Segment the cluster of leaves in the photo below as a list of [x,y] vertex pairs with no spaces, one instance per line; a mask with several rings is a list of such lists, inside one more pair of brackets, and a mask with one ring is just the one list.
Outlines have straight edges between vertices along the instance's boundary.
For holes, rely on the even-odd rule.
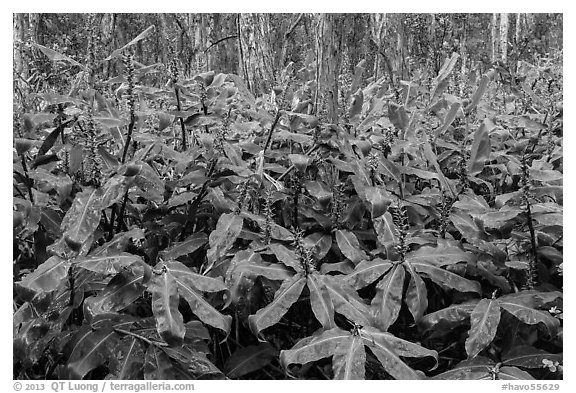
[[[329,124],[309,113],[311,85],[309,68],[287,67],[272,92],[256,99],[237,75],[209,72],[182,79],[174,63],[161,88],[141,83],[161,68],[136,63],[129,48],[152,33],[149,29],[102,61],[123,61],[125,72],[104,83],[114,94],[92,87],[88,68],[78,64],[78,78],[86,81],[65,95],[45,92],[34,95],[46,104],[40,112],[25,114],[14,141],[14,378],[171,379],[219,378],[450,379],[525,379],[562,377],[562,105],[538,96],[541,79],[554,79],[561,86],[561,68],[526,64],[520,79],[500,66],[483,75],[470,75],[471,96],[458,97],[446,91],[458,55],[447,60],[429,89],[423,81],[404,82],[401,93],[391,92],[385,79],[363,81],[362,63],[355,68],[345,124]],[[43,49],[51,61],[72,63],[68,57]]]

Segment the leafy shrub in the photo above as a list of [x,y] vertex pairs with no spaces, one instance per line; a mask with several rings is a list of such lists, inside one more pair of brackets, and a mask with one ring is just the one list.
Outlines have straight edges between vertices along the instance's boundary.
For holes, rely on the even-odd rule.
[[[254,98],[237,75],[206,72],[187,78],[179,76],[177,67],[137,66],[129,47],[148,35],[148,29],[128,45],[114,52],[106,61],[123,61],[125,72],[106,82],[91,81],[89,68],[78,64],[77,83],[68,94],[36,93],[39,110],[24,115],[14,140],[14,378],[105,378],[132,379],[257,378],[414,379],[537,379],[562,378],[562,142],[561,69],[551,64],[523,64],[515,76],[500,65],[468,81],[471,95],[457,98],[452,74],[458,55],[447,60],[434,81],[407,81],[399,93],[390,93],[385,77],[351,93],[349,108],[342,108],[345,124],[332,124],[307,112],[308,71],[290,66],[282,72],[281,84],[269,94]],[[144,84],[150,74],[170,82],[159,88]],[[76,62],[65,56],[40,48],[52,61]]]

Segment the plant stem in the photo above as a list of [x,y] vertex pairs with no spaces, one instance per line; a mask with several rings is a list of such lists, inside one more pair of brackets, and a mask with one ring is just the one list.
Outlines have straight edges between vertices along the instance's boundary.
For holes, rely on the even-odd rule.
[[[180,116],[179,119],[180,124],[181,128],[182,140],[182,149],[183,151],[187,150],[186,131],[185,125],[182,116]],[[178,112],[182,111],[181,110],[181,106],[180,99],[179,90],[176,84],[174,84],[174,88],[176,99],[176,103]]]

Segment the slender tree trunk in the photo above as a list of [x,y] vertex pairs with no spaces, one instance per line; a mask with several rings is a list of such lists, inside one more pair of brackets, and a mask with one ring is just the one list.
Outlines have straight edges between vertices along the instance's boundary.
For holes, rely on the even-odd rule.
[[501,61],[505,64],[507,63],[508,45],[508,32],[509,28],[508,17],[509,14],[505,13],[500,13],[500,43]]
[[492,14],[491,27],[491,61],[494,63],[499,57],[498,45],[499,41],[498,28],[498,14],[494,13]]
[[338,123],[338,73],[340,65],[340,58],[336,23],[338,15],[332,14],[320,14],[317,18],[316,50],[317,56],[317,83],[316,108],[316,114],[318,111],[319,99],[322,99],[322,103],[326,110],[327,114],[327,120],[332,123]]
[[27,77],[27,65],[24,59],[24,44],[26,40],[26,31],[27,27],[26,18],[26,14],[19,13],[17,14],[13,14],[13,50],[14,66],[16,73],[20,75],[25,78]]
[[239,68],[243,77],[246,81],[249,89],[255,94],[269,91],[274,83],[273,62],[273,57],[271,53],[269,15],[265,14],[239,14],[237,18],[239,50]]
[[375,58],[374,65],[374,79],[377,80],[380,74],[381,62],[381,58],[383,50],[383,36],[386,23],[386,13],[381,13],[379,14],[370,14],[369,25],[371,37],[373,41],[377,48],[378,53]]
[[280,69],[284,68],[287,56],[289,38],[293,33],[301,21],[303,17],[304,13],[300,13],[302,14],[297,15],[293,22],[290,25],[284,36],[283,41],[282,39],[281,54],[278,63],[278,68]]

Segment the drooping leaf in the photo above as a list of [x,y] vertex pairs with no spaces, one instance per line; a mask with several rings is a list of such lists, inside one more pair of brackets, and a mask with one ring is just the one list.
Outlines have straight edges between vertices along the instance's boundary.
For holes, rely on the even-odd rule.
[[475,357],[493,341],[500,321],[500,306],[496,300],[482,299],[476,306],[470,315],[471,327],[465,345],[469,359]]
[[370,284],[375,281],[390,270],[394,264],[390,261],[379,258],[375,258],[373,261],[366,260],[361,262],[355,267],[354,271],[344,277],[345,281],[356,289],[360,289]]
[[329,251],[332,245],[332,239],[330,235],[319,232],[316,232],[304,238],[304,244],[306,248],[312,249],[313,254],[315,258],[319,261],[323,259]]
[[374,318],[374,322],[378,328],[385,331],[395,322],[399,314],[402,302],[402,298],[404,285],[405,271],[403,265],[396,264],[392,268],[376,286],[376,293],[371,303],[371,310]]
[[225,373],[230,378],[238,378],[267,366],[278,354],[277,350],[268,343],[264,342],[256,345],[247,346],[236,351],[229,357],[224,366]]
[[82,379],[88,372],[105,363],[113,356],[113,352],[119,339],[118,335],[114,332],[105,329],[93,331],[90,329],[86,331],[80,331],[73,347],[72,352],[68,360],[67,368],[69,379]]
[[114,379],[121,380],[140,380],[144,378],[143,372],[145,349],[140,340],[130,336],[125,336],[119,343],[115,351],[116,356],[112,356],[110,359],[110,372]]
[[310,294],[310,302],[312,310],[317,320],[321,323],[324,328],[329,329],[335,327],[334,316],[334,308],[327,289],[318,274],[315,272],[307,276],[307,284]]
[[190,254],[201,248],[203,246],[208,242],[208,238],[204,232],[196,232],[185,240],[181,242],[176,243],[161,252],[162,258],[166,260],[174,260],[181,256]]
[[161,349],[151,344],[146,351],[145,357],[144,368],[143,366],[144,379],[149,380],[190,380],[195,378],[181,365],[172,361],[168,355]]
[[456,102],[451,105],[450,109],[446,115],[444,119],[444,121],[441,127],[440,127],[434,131],[434,137],[435,139],[445,132],[455,119],[461,107],[461,103],[460,102]]
[[[124,50],[135,44],[140,41],[148,37],[152,34],[153,34],[155,30],[155,26],[151,25],[137,36],[125,45],[122,47],[113,51],[105,60],[105,61],[109,61],[113,58],[120,56]],[[162,378],[165,379],[171,379],[169,378]]]
[[378,241],[382,246],[388,245],[394,242],[396,238],[395,229],[392,217],[390,212],[386,212],[381,216],[373,220],[374,229],[376,233]]
[[68,270],[72,262],[67,259],[63,259],[57,256],[52,256],[32,272],[24,277],[23,280],[18,283],[18,285],[37,292],[49,292],[55,290],[66,278],[68,274]]
[[435,376],[431,379],[440,380],[490,380],[494,379],[492,371],[495,365],[490,359],[480,356],[474,357],[476,358],[466,360],[457,364],[454,368],[438,375]]
[[332,367],[335,380],[365,380],[365,371],[366,355],[363,340],[358,336],[351,336],[348,340],[344,340],[335,350],[332,361]]
[[467,168],[470,175],[475,175],[481,172],[487,160],[489,159],[491,150],[489,134],[489,130],[486,122],[483,122],[475,133]]
[[355,234],[349,231],[345,230],[336,230],[336,240],[339,248],[344,256],[352,261],[356,265],[362,261],[368,259],[367,255],[361,248],[358,240]]
[[124,269],[113,277],[104,290],[100,292],[97,296],[90,297],[84,300],[84,304],[85,318],[90,319],[96,314],[111,313],[117,312],[125,308],[134,302],[143,292],[145,288],[143,282],[145,274],[145,270],[141,268],[139,269]]
[[427,314],[420,319],[419,324],[425,331],[430,330],[442,322],[451,323],[449,324],[460,323],[470,318],[470,315],[476,306],[477,301],[471,301],[459,304],[455,304],[440,310]]
[[277,323],[288,310],[298,299],[306,283],[306,280],[300,272],[289,279],[285,280],[275,294],[273,301],[264,308],[260,309],[255,315],[250,315],[248,319],[252,332],[257,335],[262,330]]
[[426,139],[423,144],[424,152],[426,159],[432,164],[438,175],[438,179],[439,179],[442,191],[446,192],[450,192],[453,197],[456,197],[456,194],[452,185],[448,179],[444,176],[442,169],[438,163],[436,155],[433,151],[431,145]]
[[228,315],[223,315],[218,311],[203,297],[201,293],[197,291],[192,287],[188,285],[177,276],[173,277],[178,286],[178,290],[180,294],[187,302],[189,304],[192,311],[202,322],[219,329],[226,333],[229,333],[232,321],[232,317]]
[[167,355],[168,355],[175,369],[185,370],[190,379],[210,379],[214,380],[221,379],[225,379],[223,373],[207,358],[206,354],[200,352],[194,349],[191,345],[185,343],[179,347],[162,347],[162,351]]
[[232,246],[238,237],[242,229],[243,223],[243,218],[240,216],[233,213],[227,213],[221,215],[216,226],[215,230],[210,233],[209,240],[210,248],[208,252],[208,258],[213,263],[225,254]]
[[32,42],[31,44],[38,49],[43,53],[52,61],[64,61],[69,63],[80,68],[85,69],[83,65],[79,63],[75,60],[52,49],[46,47],[42,45]]
[[155,267],[163,272],[159,274],[154,274],[148,284],[148,290],[152,295],[152,311],[156,320],[156,325],[158,333],[168,344],[177,346],[181,344],[185,335],[185,329],[182,315],[178,309],[179,300],[178,289],[178,285],[173,275],[163,269],[163,263],[161,262]]
[[36,155],[36,158],[46,155],[53,146],[57,140],[59,136],[67,126],[75,120],[71,119],[64,122],[57,127],[52,131],[50,133],[44,140]]
[[220,277],[214,278],[206,276],[196,273],[178,261],[165,261],[164,263],[169,273],[175,277],[179,283],[196,289],[203,292],[216,292],[223,291],[227,289],[223,281]]
[[415,271],[412,265],[408,263],[406,266],[410,275],[410,278],[407,290],[405,296],[405,302],[415,321],[418,322],[425,312],[428,306],[428,302],[426,286],[419,274]]
[[521,321],[527,324],[534,325],[541,323],[545,326],[549,333],[552,337],[556,335],[560,326],[559,320],[551,315],[548,311],[539,310],[519,303],[514,303],[498,299],[498,302],[502,308],[514,316]]
[[382,341],[371,340],[370,337],[362,337],[366,345],[370,347],[371,350],[387,372],[394,378],[400,380],[417,380],[421,379],[419,374],[400,359],[398,355],[386,342]]
[[365,341],[367,346],[371,347],[369,343],[374,343],[383,346],[387,346],[400,356],[405,357],[415,358],[432,357],[437,363],[438,359],[438,354],[436,351],[428,349],[419,345],[395,336],[392,334],[387,332],[383,332],[375,328],[367,326],[361,329],[361,333],[366,336]]
[[107,275],[115,274],[121,271],[125,268],[133,264],[139,264],[143,266],[145,265],[141,257],[139,256],[127,253],[121,253],[116,255],[112,254],[98,255],[78,258],[74,260],[74,264],[77,266],[96,273]]
[[364,189],[363,198],[367,201],[369,206],[372,219],[375,219],[381,216],[387,211],[388,207],[392,202],[392,198],[391,194],[387,192],[384,188],[380,187],[365,187]]
[[363,301],[352,287],[344,281],[329,275],[321,275],[320,277],[329,293],[335,311],[343,315],[348,319],[362,326],[367,326],[371,325],[370,319],[370,309]]
[[350,333],[336,327],[329,330],[316,332],[313,336],[307,337],[301,340],[297,343],[289,350],[283,350],[280,354],[280,363],[286,371],[291,364],[303,364],[331,356],[335,353],[338,347],[352,339]]
[[232,275],[236,275],[240,273],[245,273],[250,276],[254,277],[258,276],[262,276],[267,278],[271,280],[283,281],[293,276],[295,274],[282,264],[276,263],[268,263],[264,262],[256,263],[251,263],[241,263],[236,265],[231,273]]
[[102,200],[103,192],[101,188],[89,189],[77,194],[72,205],[62,220],[61,228],[65,239],[69,242],[81,245],[94,233],[100,222],[102,206]]
[[481,292],[481,287],[479,283],[475,281],[469,280],[459,275],[436,266],[425,263],[419,263],[411,262],[412,265],[416,271],[423,274],[437,284],[444,287],[455,289],[461,292],[474,292],[480,294]]
[[295,252],[282,245],[277,243],[269,244],[269,249],[273,252],[278,260],[285,265],[292,268],[297,272],[302,271],[302,267],[299,258]]
[[400,130],[404,132],[407,130],[409,122],[409,117],[404,106],[400,106],[394,103],[390,102],[388,108],[388,116],[393,125]]
[[543,361],[548,360],[561,363],[563,362],[563,354],[554,354],[526,345],[520,345],[514,347],[502,356],[503,364],[510,366],[515,366],[525,368],[540,368],[544,365]]
[[485,92],[490,82],[491,78],[491,74],[485,74],[482,78],[478,87],[474,93],[472,97],[471,101],[465,109],[465,113],[470,113],[477,106]]
[[406,261],[413,263],[420,263],[424,262],[437,267],[463,262],[474,262],[474,255],[464,251],[457,247],[439,242],[438,247],[432,247],[424,246],[413,252],[406,253]]

